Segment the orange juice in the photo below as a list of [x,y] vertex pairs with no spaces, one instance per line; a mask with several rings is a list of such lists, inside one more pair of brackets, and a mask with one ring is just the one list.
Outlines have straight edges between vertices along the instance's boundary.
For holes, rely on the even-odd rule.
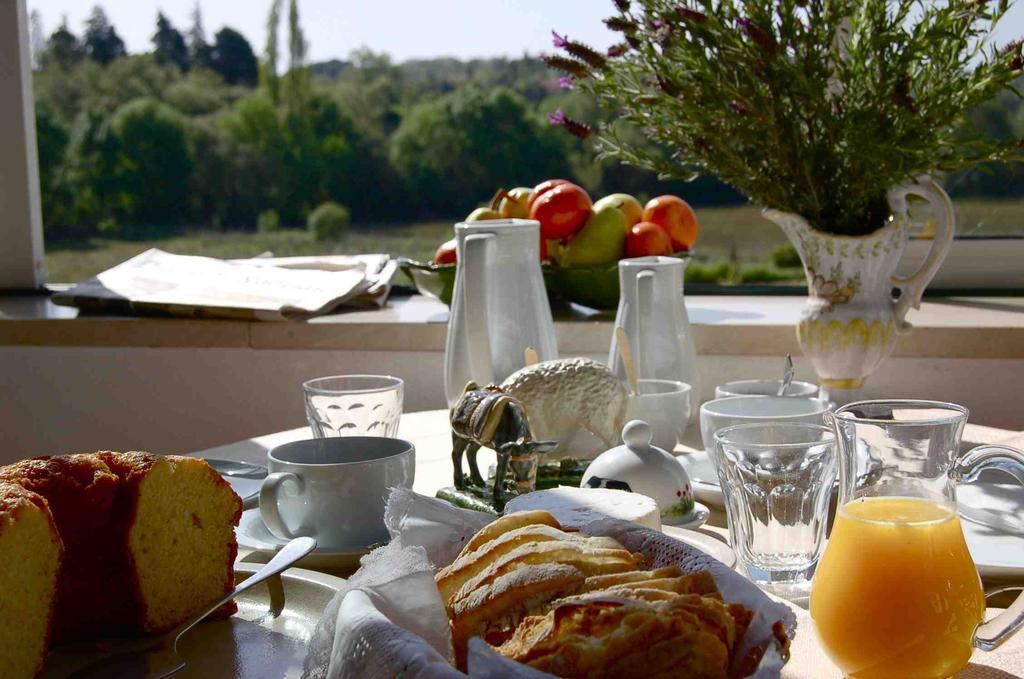
[[955,510],[929,500],[906,497],[877,497],[856,499],[839,509],[829,542],[814,577],[809,608],[822,644],[831,658],[846,675],[860,679],[892,678],[937,679],[951,676],[969,661],[973,632],[984,616],[985,602],[979,576],[970,555]]

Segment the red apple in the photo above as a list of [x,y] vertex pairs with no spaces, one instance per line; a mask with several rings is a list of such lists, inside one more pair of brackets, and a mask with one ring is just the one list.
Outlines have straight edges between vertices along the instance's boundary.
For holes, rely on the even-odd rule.
[[561,179],[549,179],[539,184],[534,188],[532,193],[529,197],[527,203],[527,210],[531,209],[536,200],[544,193],[560,185],[572,183],[567,180]]
[[631,227],[626,236],[625,243],[625,254],[627,258],[662,255],[673,255],[673,249],[671,240],[667,232],[657,224],[643,220]]
[[436,251],[433,260],[435,264],[453,264],[457,262],[456,247],[456,240],[453,238],[440,245]]
[[582,228],[591,213],[592,202],[585,190],[573,184],[566,183],[556,186],[545,192],[533,202],[530,212],[530,218],[540,222],[541,235],[545,239],[564,239],[570,237]]
[[673,251],[686,251],[694,245],[698,234],[698,225],[695,213],[689,204],[681,198],[670,195],[664,195],[652,199],[646,204],[642,216],[643,221],[655,223],[664,229],[670,237]]

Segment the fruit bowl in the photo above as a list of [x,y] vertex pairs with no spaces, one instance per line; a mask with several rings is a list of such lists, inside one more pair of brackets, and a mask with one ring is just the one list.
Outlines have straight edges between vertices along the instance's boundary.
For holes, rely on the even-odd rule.
[[418,291],[423,295],[437,299],[450,306],[452,299],[456,268],[456,264],[436,264],[432,262],[421,262],[405,258],[399,258],[399,265],[401,269],[413,282]]
[[[616,310],[619,298],[618,262],[613,262],[601,265],[574,267],[560,267],[544,264],[542,268],[546,288],[549,295],[565,301],[603,311]],[[451,304],[456,268],[454,264],[438,264],[399,258],[401,270],[410,277],[421,294],[440,300],[447,305]],[[687,259],[691,253],[681,251],[673,256]]]
[[[613,311],[617,308],[620,296],[618,266],[618,261],[601,265],[577,267],[561,267],[546,265],[542,266],[545,283],[548,293],[565,301],[604,311]],[[689,258],[690,252],[679,252],[672,256],[679,258]]]

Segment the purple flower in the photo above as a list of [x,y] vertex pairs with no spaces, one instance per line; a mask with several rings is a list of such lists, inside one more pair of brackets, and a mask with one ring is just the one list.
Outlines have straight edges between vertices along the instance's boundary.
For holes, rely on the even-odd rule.
[[701,12],[687,8],[681,5],[677,5],[675,8],[676,12],[680,14],[684,19],[694,23],[705,23],[708,19],[707,15]]
[[563,48],[567,46],[568,42],[567,36],[561,36],[553,30],[551,31],[553,38],[553,44],[555,48]]
[[564,125],[566,118],[563,108],[559,108],[553,113],[548,114],[548,119],[550,124],[558,126],[560,125]]
[[773,53],[778,49],[773,38],[749,19],[742,18],[737,20],[737,23],[749,37],[766,50]]
[[570,90],[575,90],[575,79],[571,76],[563,76],[558,78],[558,84],[561,89]]
[[733,99],[729,104],[729,107],[732,112],[737,115],[744,115],[748,113],[747,109],[743,105]]
[[666,24],[660,19],[654,19],[651,23],[652,28],[656,30],[661,28]]
[[562,127],[571,134],[581,139],[585,139],[589,137],[593,134],[593,129],[585,123],[572,119],[565,115],[563,109],[559,108],[553,113],[548,115],[548,119],[551,124]]

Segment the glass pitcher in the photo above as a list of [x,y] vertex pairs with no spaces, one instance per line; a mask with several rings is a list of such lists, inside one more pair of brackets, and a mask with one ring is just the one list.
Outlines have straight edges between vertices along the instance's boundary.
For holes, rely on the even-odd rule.
[[948,678],[967,664],[974,647],[991,651],[1024,623],[1024,596],[989,622],[982,623],[986,606],[980,579],[963,535],[956,504],[956,483],[975,480],[983,470],[998,469],[1011,474],[1024,485],[1024,452],[988,444],[958,455],[961,435],[968,416],[967,409],[955,404],[925,401],[893,400],[853,402],[828,415],[836,431],[840,466],[839,507],[828,544],[813,581],[809,608],[824,649],[846,676],[859,678]]
[[[688,260],[675,257],[653,256],[619,260],[620,300],[614,325],[625,328],[636,364],[637,377],[641,380],[650,379],[681,381],[689,385],[694,399],[700,394],[694,341],[684,298],[684,269]],[[611,370],[625,382],[626,374],[617,345],[617,337],[613,332],[608,362]]]

